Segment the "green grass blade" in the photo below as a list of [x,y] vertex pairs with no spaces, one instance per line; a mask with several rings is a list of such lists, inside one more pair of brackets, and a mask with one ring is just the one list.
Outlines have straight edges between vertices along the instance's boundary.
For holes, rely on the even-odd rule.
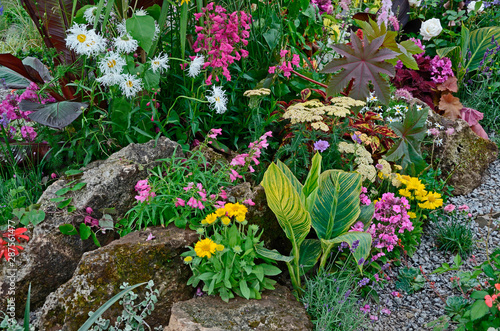
[[26,331],[30,331],[30,298],[31,286],[31,282],[29,285],[27,297],[26,302],[26,304],[24,316],[24,330]]

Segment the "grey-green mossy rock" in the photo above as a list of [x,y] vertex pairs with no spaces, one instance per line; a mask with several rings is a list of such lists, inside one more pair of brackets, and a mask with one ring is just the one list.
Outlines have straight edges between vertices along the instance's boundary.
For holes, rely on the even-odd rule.
[[[29,284],[31,283],[31,308],[36,309],[42,305],[48,295],[71,278],[82,256],[86,252],[97,248],[91,239],[83,241],[77,236],[62,235],[59,230],[60,225],[68,223],[78,225],[83,222],[84,209],[89,206],[96,212],[91,215],[97,218],[102,217],[102,208],[114,208],[116,213],[113,217],[115,221],[124,215],[134,203],[137,193],[134,189],[135,184],[148,176],[147,171],[159,163],[154,160],[171,157],[176,150],[177,155],[182,156],[180,145],[161,136],[156,145],[154,140],[144,144],[132,144],[113,154],[107,160],[94,162],[82,169],[83,173],[77,176],[61,178],[47,188],[38,202],[46,214],[46,219],[29,232],[30,241],[15,259],[15,269],[16,275],[15,290],[16,314],[18,318],[22,318]],[[56,192],[74,180],[86,183],[86,187],[74,192],[68,192],[63,196],[72,198],[72,203],[79,212],[69,213],[56,207],[57,203],[49,201],[57,197]],[[9,285],[7,276],[14,273],[5,261],[0,266],[0,307],[6,307],[6,301]],[[114,239],[115,234],[109,232],[105,235],[99,237],[101,244],[105,245]]]
[[498,148],[494,142],[484,139],[480,137],[472,131],[467,123],[461,119],[455,121],[441,116],[430,110],[428,120],[434,123],[438,123],[446,128],[454,128],[454,133],[448,136],[445,132],[441,132],[439,138],[443,139],[443,146],[434,146],[434,157],[440,160],[439,166],[443,171],[443,177],[447,177],[451,174],[447,184],[454,186],[453,195],[464,195],[470,193],[481,184],[482,177],[491,162],[492,162],[498,157]]
[[297,301],[288,288],[278,285],[274,291],[267,291],[263,293],[261,300],[248,300],[238,297],[225,304],[219,297],[208,296],[175,303],[172,308],[172,312],[169,325],[163,331],[215,331],[232,330],[237,331],[256,330],[260,331],[275,330],[299,331],[312,330],[313,326],[302,304]]
[[[57,330],[70,331],[77,330],[87,320],[89,311],[95,311],[115,295],[121,291],[119,287],[124,282],[133,285],[154,280],[154,288],[159,290],[158,300],[152,315],[145,320],[152,327],[168,324],[172,304],[177,301],[188,300],[194,296],[194,288],[185,284],[191,275],[189,267],[184,264],[180,254],[186,251],[185,246],[192,245],[199,237],[194,231],[179,229],[172,224],[166,228],[154,227],[141,231],[131,233],[118,240],[114,241],[106,246],[84,254],[72,278],[54,292],[50,294],[41,310],[38,323],[40,330],[53,331]],[[123,308],[116,302],[102,317],[113,320],[121,315]],[[142,286],[133,291],[141,298]],[[146,240],[151,232],[155,238],[151,240]]]

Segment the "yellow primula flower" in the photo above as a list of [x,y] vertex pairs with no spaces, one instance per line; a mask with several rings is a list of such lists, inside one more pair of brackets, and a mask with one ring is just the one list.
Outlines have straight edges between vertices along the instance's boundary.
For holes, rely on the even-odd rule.
[[414,212],[409,212],[407,213],[411,220],[412,219],[413,219],[417,217],[416,213]]
[[423,199],[424,203],[419,203],[419,207],[425,209],[435,209],[442,206],[443,205],[443,201],[440,194],[436,192],[429,192],[425,198]]
[[225,216],[227,212],[225,208],[220,208],[216,210],[215,213],[218,216],[216,217],[221,217]]
[[217,215],[214,213],[207,215],[207,217],[203,220],[202,220],[201,224],[206,224],[210,225],[214,223],[217,219]]
[[237,217],[235,217],[237,222],[241,223],[245,221],[246,215],[245,213],[240,213],[235,216]]
[[184,258],[184,261],[185,263],[189,263],[194,259],[190,256],[188,256]]
[[204,257],[211,258],[212,254],[214,254],[216,250],[217,244],[210,239],[206,238],[196,243],[194,249],[197,255],[197,256],[202,258]]
[[239,203],[234,203],[236,204],[230,203],[229,203],[225,205],[225,208],[229,217],[231,217],[243,214],[243,215],[247,213],[248,210],[247,207]]
[[223,216],[222,218],[221,216],[221,221],[223,225],[227,226],[231,223],[231,219],[229,217],[225,216]]

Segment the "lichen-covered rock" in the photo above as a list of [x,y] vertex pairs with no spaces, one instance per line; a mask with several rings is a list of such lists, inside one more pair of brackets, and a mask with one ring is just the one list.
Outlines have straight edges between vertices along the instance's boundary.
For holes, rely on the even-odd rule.
[[498,148],[494,142],[482,138],[472,131],[467,122],[460,119],[455,121],[441,116],[430,110],[428,119],[433,123],[438,123],[446,128],[453,128],[454,132],[450,135],[442,132],[439,138],[443,139],[443,145],[434,147],[434,159],[438,158],[441,161],[439,165],[443,171],[443,176],[447,177],[452,174],[447,183],[454,186],[453,195],[464,195],[470,193],[481,184],[482,177],[491,162],[492,162],[498,157]]
[[[179,229],[172,224],[166,228],[154,227],[138,232],[134,232],[99,249],[84,254],[73,276],[70,280],[48,296],[46,301],[41,309],[38,324],[40,330],[51,331],[55,330],[70,331],[77,330],[87,320],[89,311],[95,311],[106,302],[121,291],[119,287],[124,281],[132,285],[153,280],[155,284],[154,288],[159,290],[158,301],[152,314],[145,321],[152,327],[168,324],[172,304],[177,301],[187,300],[193,297],[194,289],[186,284],[191,274],[189,267],[183,263],[180,254],[186,251],[185,246],[191,245],[197,240],[198,236],[195,231]],[[117,303],[106,311],[103,317],[113,320],[121,315],[123,308]],[[143,291],[140,287],[133,291],[138,295]],[[146,240],[150,232],[155,238],[151,240]]]
[[[137,181],[147,177],[147,170],[152,168],[158,164],[155,160],[172,156],[175,150],[179,157],[182,153],[180,145],[161,136],[156,145],[154,140],[144,144],[132,144],[112,155],[107,160],[94,162],[82,169],[83,173],[77,176],[63,177],[47,188],[38,202],[46,214],[46,219],[35,227],[30,235],[31,240],[15,261],[16,277],[16,316],[22,317],[28,286],[31,282],[31,306],[34,310],[43,304],[47,295],[55,290],[71,278],[81,257],[84,252],[97,248],[91,239],[83,241],[77,236],[62,235],[59,230],[60,225],[68,223],[81,223],[83,219],[82,214],[68,212],[57,208],[56,203],[49,200],[57,197],[56,192],[72,181],[87,183],[85,187],[75,192],[69,192],[64,195],[72,198],[71,204],[75,206],[77,210],[83,210],[87,207],[91,207],[95,213],[91,216],[100,217],[104,208],[115,208],[115,221],[123,216],[133,204],[136,193],[134,187]],[[6,275],[14,274],[7,263],[0,263],[0,307],[6,307],[7,292],[9,287]],[[98,238],[103,246],[114,239],[114,234],[110,232]]]
[[276,290],[264,292],[261,300],[249,300],[239,297],[231,300],[227,303],[223,302],[219,297],[207,296],[182,302],[178,302],[173,305],[169,325],[163,331],[217,331],[230,330],[239,331],[254,330],[263,331],[274,330],[301,331],[312,330],[313,326],[302,304],[300,304],[286,287],[277,286]]

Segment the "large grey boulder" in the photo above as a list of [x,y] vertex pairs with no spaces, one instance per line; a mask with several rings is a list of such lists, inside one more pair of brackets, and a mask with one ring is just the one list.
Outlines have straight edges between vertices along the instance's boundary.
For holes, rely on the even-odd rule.
[[449,135],[441,131],[439,138],[443,139],[443,146],[435,146],[434,151],[434,159],[440,159],[439,165],[443,171],[443,175],[445,178],[451,175],[447,183],[454,186],[453,195],[464,195],[470,193],[481,184],[482,178],[490,163],[494,161],[498,155],[498,148],[494,142],[482,138],[472,131],[468,123],[461,119],[453,120],[444,117],[430,110],[428,120],[434,123],[438,123],[446,128],[454,128],[454,133]]
[[[180,145],[161,136],[156,145],[154,140],[144,144],[132,144],[112,155],[107,160],[94,162],[82,169],[83,173],[75,177],[63,177],[47,188],[38,202],[46,214],[46,219],[32,230],[31,239],[19,256],[16,257],[15,265],[16,313],[18,317],[22,316],[29,284],[31,283],[31,308],[35,309],[41,306],[48,295],[71,278],[83,253],[97,248],[90,239],[83,242],[78,236],[63,235],[59,230],[60,225],[68,223],[78,224],[83,221],[82,213],[69,213],[56,207],[56,203],[49,200],[57,197],[56,192],[67,185],[70,181],[83,182],[87,185],[79,191],[69,192],[64,195],[72,198],[72,204],[81,211],[90,206],[96,213],[92,216],[100,217],[102,208],[114,208],[116,212],[115,221],[123,216],[132,205],[136,194],[134,187],[137,181],[147,177],[147,170],[152,168],[159,163],[154,160],[171,157],[176,152],[180,157],[182,154]],[[0,265],[0,307],[5,307],[9,284],[6,275],[13,275],[11,268],[5,262]],[[114,239],[114,234],[109,232],[105,235],[98,238],[103,245]]]
[[[192,273],[189,267],[184,264],[180,254],[186,251],[185,246],[191,245],[199,238],[195,231],[179,229],[172,224],[166,228],[154,227],[131,233],[118,240],[114,241],[106,246],[84,254],[73,276],[70,280],[48,296],[46,301],[41,310],[38,322],[39,329],[47,331],[57,330],[68,331],[77,330],[88,318],[89,311],[95,311],[120,291],[120,285],[125,282],[132,285],[153,280],[155,284],[154,288],[159,290],[158,301],[152,314],[145,320],[149,325],[154,327],[168,324],[172,304],[177,301],[189,300],[194,294],[194,287],[186,285]],[[108,309],[103,317],[113,321],[122,314],[123,307],[116,303]],[[140,287],[133,291],[139,294],[144,290]],[[143,300],[144,296],[139,295],[137,303]],[[154,239],[148,240],[149,233],[153,235]]]
[[249,300],[239,297],[232,299],[227,303],[223,302],[220,297],[208,296],[175,303],[172,308],[170,323],[163,331],[221,331],[225,330],[244,331],[250,330],[267,331],[274,330],[301,331],[312,330],[313,326],[302,304],[297,301],[288,288],[281,286],[276,286],[276,290],[264,292],[261,300]]

